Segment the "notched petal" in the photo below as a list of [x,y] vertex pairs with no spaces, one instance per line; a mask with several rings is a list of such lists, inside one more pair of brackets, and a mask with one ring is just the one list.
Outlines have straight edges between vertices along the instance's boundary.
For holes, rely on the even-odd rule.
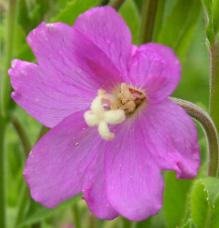
[[170,48],[163,45],[153,43],[149,43],[141,46],[136,49],[132,57],[129,74],[129,78],[128,80],[136,86],[142,88],[146,92],[150,102],[153,103],[158,103],[167,98],[175,89],[179,82],[180,78],[180,69],[181,69],[179,61],[176,56]]

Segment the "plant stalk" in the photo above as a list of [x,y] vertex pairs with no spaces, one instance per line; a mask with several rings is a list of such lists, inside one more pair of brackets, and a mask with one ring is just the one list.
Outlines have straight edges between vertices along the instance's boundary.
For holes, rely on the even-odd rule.
[[180,106],[192,117],[200,123],[204,130],[205,131],[208,144],[208,152],[209,156],[208,173],[209,176],[218,177],[218,168],[219,152],[219,148],[218,135],[216,127],[214,124],[213,120],[211,118],[208,113],[203,110],[198,106],[192,103],[191,102],[176,98],[172,98],[172,100]]
[[159,0],[157,7],[155,22],[153,32],[153,41],[156,41],[158,37],[159,33],[161,30],[163,25],[163,21],[165,9],[165,6],[166,0]]
[[6,162],[5,153],[5,149],[4,144],[7,124],[6,120],[7,114],[7,106],[10,98],[9,93],[10,95],[10,91],[9,78],[7,73],[8,67],[10,64],[11,59],[13,55],[13,41],[15,24],[16,12],[16,0],[9,0],[8,2],[7,21],[6,34],[7,32],[6,40],[5,59],[4,72],[2,77],[1,96],[1,100],[0,104],[1,108],[0,121],[0,226],[1,228],[5,228],[6,226],[6,207],[5,176],[5,160]]
[[132,222],[124,218],[122,218],[122,228],[131,228],[132,226]]
[[[19,138],[22,145],[24,152],[26,158],[31,149],[31,143],[29,139],[28,135],[25,129],[22,124],[16,116],[13,116],[11,119],[11,123],[13,126]],[[14,226],[15,228],[20,224],[21,224],[24,218],[25,213],[28,200],[29,192],[27,187],[25,183],[23,181],[21,189],[21,194],[19,198],[17,210],[17,214],[15,220]]]
[[126,0],[113,0],[109,5],[116,9],[116,10],[120,10],[119,9],[125,1]]
[[97,219],[91,214],[89,214],[88,222],[88,226],[86,227],[91,228],[97,228]]
[[77,203],[72,206],[72,210],[74,221],[74,223],[77,228],[81,228],[80,215],[80,213]]
[[2,228],[6,228],[6,202],[5,197],[6,199],[5,188],[5,164],[4,141],[5,137],[6,125],[2,117],[0,115],[0,227]]
[[14,35],[15,29],[16,12],[17,4],[17,0],[9,0],[8,2],[8,6],[6,34],[6,42],[5,57],[4,72],[2,78],[1,98],[1,110],[3,117],[7,117],[8,115],[8,106],[10,99],[10,93],[11,89],[10,84],[8,73],[8,69],[10,65],[12,57],[13,57],[13,51],[14,41],[15,33]]
[[149,42],[153,40],[153,35],[155,28],[156,14],[158,6],[159,0],[144,0],[143,3],[142,11],[141,30],[140,39],[141,43],[144,43]]
[[101,5],[103,6],[108,4],[110,1],[111,0],[102,0],[100,4]]
[[21,195],[20,195],[18,203],[17,212],[14,224],[14,228],[15,228],[21,224],[23,222],[26,210],[27,204],[29,201],[29,191],[26,184],[24,182],[22,183],[21,192],[20,190]]
[[27,158],[27,156],[31,149],[31,143],[29,139],[28,135],[25,129],[16,116],[13,116],[11,120],[11,122],[19,137],[22,144],[25,155]]
[[210,102],[209,100],[210,108],[210,114],[214,122],[218,132],[219,132],[219,102],[218,104],[219,98],[219,39],[215,38],[215,39],[210,46],[209,53],[210,51],[210,65],[211,69],[210,84]]
[[[20,199],[18,203],[17,214],[15,220],[14,227],[16,228],[19,223],[20,225],[23,221],[28,203],[32,204],[33,202],[30,198],[29,191],[27,186],[25,182],[23,182],[22,185],[22,189]],[[30,152],[32,146],[30,141],[27,133],[25,129],[17,118],[14,116],[11,120],[12,124],[14,127],[19,137],[22,144],[25,155],[27,157],[29,152]],[[48,130],[47,128],[43,127],[42,127],[39,134],[38,139],[44,135]],[[36,223],[31,225],[31,227],[41,227],[40,221]]]

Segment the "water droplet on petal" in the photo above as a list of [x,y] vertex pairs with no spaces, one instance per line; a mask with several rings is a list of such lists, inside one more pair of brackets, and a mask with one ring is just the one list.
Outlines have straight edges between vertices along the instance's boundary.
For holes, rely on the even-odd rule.
[[79,142],[77,142],[73,145],[78,146],[79,144]]

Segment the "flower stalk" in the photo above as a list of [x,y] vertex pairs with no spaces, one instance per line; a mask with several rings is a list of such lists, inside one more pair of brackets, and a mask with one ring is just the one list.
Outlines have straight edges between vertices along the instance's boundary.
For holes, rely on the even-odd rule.
[[116,9],[116,10],[120,10],[119,9],[125,1],[126,0],[113,0],[109,5]]
[[5,130],[6,128],[5,123],[2,117],[0,117],[0,226],[1,228],[5,228],[6,226],[6,213],[5,196],[5,159],[4,146]]
[[141,30],[140,39],[141,43],[144,43],[149,42],[153,40],[153,35],[155,27],[156,16],[159,0],[147,0],[143,1],[142,14],[141,26]]
[[23,147],[23,148],[24,151],[26,158],[31,149],[31,144],[29,138],[25,129],[17,117],[13,116],[11,120],[11,122],[20,140]]
[[[30,198],[29,191],[27,186],[25,182],[22,182],[21,195],[18,202],[17,213],[15,220],[14,227],[16,228],[18,224],[21,224],[24,218],[25,212],[26,207],[28,203],[33,203],[33,202]],[[22,144],[25,156],[27,157],[29,152],[31,151],[31,148],[32,146],[27,133],[25,129],[22,124],[17,117],[13,116],[11,120],[11,122],[15,130],[16,131],[21,143]],[[43,127],[42,127],[39,134],[38,139],[44,135],[48,130],[47,128]],[[40,223],[36,223],[31,226],[32,227],[40,227]],[[77,226],[78,227],[80,228],[81,227]]]
[[176,98],[173,98],[173,102],[174,101],[180,106],[184,109],[185,109],[188,114],[200,123],[204,130],[205,131],[208,143],[209,160],[208,171],[208,175],[217,177],[218,175],[218,170],[219,150],[218,133],[213,121],[207,112],[204,111],[199,107],[191,102]]
[[[11,119],[11,123],[15,130],[19,138],[22,145],[24,152],[26,158],[31,149],[31,144],[29,138],[25,129],[22,124],[16,116],[13,116]],[[15,220],[14,227],[15,227],[22,222],[24,217],[25,209],[29,200],[29,192],[27,187],[25,183],[23,181],[21,189],[21,196],[19,197],[17,213]]]
[[128,220],[124,218],[122,218],[122,227],[125,228],[131,228],[132,227],[132,223]]
[[219,39],[215,38],[215,39],[210,45],[209,51],[210,59],[211,74],[210,79],[210,114],[214,122],[218,132],[219,132],[219,107],[218,103],[219,95]]
[[0,226],[1,228],[5,228],[6,226],[6,206],[5,181],[5,150],[4,146],[5,136],[7,124],[6,120],[7,112],[7,107],[10,97],[10,91],[9,78],[7,72],[11,59],[13,55],[13,41],[15,24],[16,12],[16,0],[9,0],[8,4],[7,25],[7,30],[6,28],[7,34],[6,41],[5,58],[5,62],[4,71],[2,79],[1,94],[1,101],[0,130],[0,203]]
[[10,98],[10,93],[11,89],[9,79],[8,72],[7,72],[10,65],[11,60],[13,56],[14,36],[15,30],[16,16],[17,0],[9,0],[8,4],[8,8],[6,34],[6,40],[5,59],[5,64],[4,71],[2,79],[1,98],[1,110],[3,117],[7,117],[8,113],[8,105]]
[[111,0],[102,0],[100,4],[101,5],[103,6],[108,4],[110,1]]
[[81,228],[80,213],[79,208],[77,204],[77,203],[73,205],[72,208],[72,212],[74,220],[74,223],[77,228]]
[[23,181],[21,189],[21,194],[19,198],[18,205],[17,214],[15,219],[14,228],[16,228],[18,224],[21,224],[24,218],[25,212],[26,207],[28,202],[29,202],[29,191],[25,183]]

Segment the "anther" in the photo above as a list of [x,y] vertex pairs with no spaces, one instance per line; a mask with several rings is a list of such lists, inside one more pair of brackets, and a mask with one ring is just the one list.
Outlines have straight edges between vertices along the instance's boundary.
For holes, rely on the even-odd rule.
[[[110,130],[108,124],[115,125],[122,123],[125,119],[125,114],[124,110],[118,109],[112,109],[112,107],[113,97],[109,94],[108,94],[103,90],[99,90],[96,98],[92,101],[90,109],[84,113],[84,119],[88,126],[92,127],[97,126],[98,130],[98,132],[103,139],[107,140],[111,140],[113,139],[115,135]],[[107,108],[104,106],[107,105]]]

